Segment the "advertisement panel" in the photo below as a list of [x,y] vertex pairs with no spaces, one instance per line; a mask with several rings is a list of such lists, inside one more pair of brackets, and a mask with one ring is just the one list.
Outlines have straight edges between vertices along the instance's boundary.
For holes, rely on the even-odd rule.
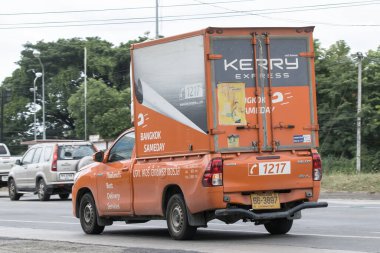
[[[142,147],[138,147],[139,155],[147,156],[175,152],[176,153],[208,149],[207,132],[206,97],[203,35],[188,38],[136,49],[133,52],[134,88],[136,112],[135,119],[136,133],[145,137],[141,139]],[[198,140],[192,140],[191,135],[198,136]],[[155,136],[155,138],[144,138],[150,135]],[[170,127],[163,128],[164,124]]]

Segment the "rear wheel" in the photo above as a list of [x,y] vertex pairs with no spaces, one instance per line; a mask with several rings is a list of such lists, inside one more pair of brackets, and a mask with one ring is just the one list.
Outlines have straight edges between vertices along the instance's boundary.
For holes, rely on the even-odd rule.
[[293,223],[293,220],[283,219],[276,219],[264,224],[264,225],[266,229],[269,233],[278,235],[281,234],[285,234],[290,231],[291,228]]
[[105,227],[106,226],[100,226],[97,221],[98,216],[96,208],[95,202],[91,194],[87,193],[81,198],[80,202],[79,213],[81,226],[84,232],[88,234],[98,234],[102,233]]
[[68,193],[61,193],[63,194],[59,194],[60,199],[64,200],[68,199],[68,198],[70,194]]
[[50,195],[47,191],[46,183],[45,183],[43,179],[40,179],[37,184],[37,194],[40,201],[46,201],[50,199]]
[[11,178],[9,181],[8,186],[8,188],[10,200],[15,201],[15,200],[19,200],[20,198],[23,194],[21,194],[17,193],[17,189],[14,179]]
[[187,211],[184,199],[181,194],[175,194],[170,198],[168,202],[166,216],[168,229],[170,234],[173,239],[178,240],[184,240],[193,238],[197,230],[197,227],[191,226],[189,225],[188,220]]

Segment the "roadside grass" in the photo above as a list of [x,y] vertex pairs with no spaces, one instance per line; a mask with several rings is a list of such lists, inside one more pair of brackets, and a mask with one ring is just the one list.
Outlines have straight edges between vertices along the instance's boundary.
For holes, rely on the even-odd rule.
[[373,193],[375,192],[380,193],[380,173],[366,173],[354,174],[332,173],[324,174],[322,180],[322,191],[327,192],[369,192]]

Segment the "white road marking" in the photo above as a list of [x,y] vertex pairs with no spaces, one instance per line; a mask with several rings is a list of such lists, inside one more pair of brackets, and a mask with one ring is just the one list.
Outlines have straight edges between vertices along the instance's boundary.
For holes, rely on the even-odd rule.
[[0,222],[8,222],[25,223],[33,223],[50,224],[64,224],[73,225],[73,224],[77,225],[80,223],[78,222],[74,223],[70,222],[66,222],[50,221],[37,221],[21,220],[0,220]]
[[[348,238],[367,239],[379,239],[380,241],[380,237],[374,236],[365,236],[347,235],[338,235],[330,234],[332,235],[326,234],[316,234],[298,233],[288,233],[289,235],[306,236],[326,237],[343,238]],[[211,231],[216,231],[235,232],[240,232],[258,234],[270,234],[263,232],[258,232],[242,230],[232,230],[214,229],[206,229],[204,230]]]

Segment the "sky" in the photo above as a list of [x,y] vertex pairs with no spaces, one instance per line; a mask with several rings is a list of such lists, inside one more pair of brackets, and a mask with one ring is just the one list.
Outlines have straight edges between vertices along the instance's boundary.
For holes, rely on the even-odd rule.
[[[319,0],[288,0],[284,1],[266,0],[159,0],[159,34],[165,37],[197,30],[211,26],[218,27],[275,27],[316,26],[313,36],[321,41],[322,47],[326,48],[339,40],[345,40],[350,47],[353,53],[360,51],[376,50],[380,43],[380,0],[339,0],[335,1]],[[150,32],[150,36],[154,37],[156,30],[155,18],[156,12],[156,0],[82,0],[78,1],[70,0],[14,0],[10,1],[2,1],[0,11],[0,83],[18,67],[15,63],[20,60],[23,45],[28,42],[35,43],[39,41],[47,42],[76,37],[83,38],[96,36],[106,40],[117,46],[121,43],[143,36],[145,32]]]

